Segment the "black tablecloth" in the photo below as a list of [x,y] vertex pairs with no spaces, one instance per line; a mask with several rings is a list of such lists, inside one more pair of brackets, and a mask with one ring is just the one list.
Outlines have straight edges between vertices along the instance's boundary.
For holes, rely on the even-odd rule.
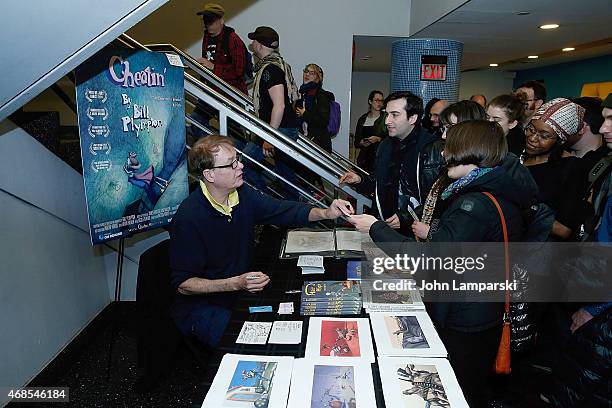
[[[262,271],[270,276],[271,281],[262,292],[257,293],[239,292],[230,321],[219,346],[211,356],[202,386],[209,389],[222,358],[227,353],[242,354],[304,357],[308,330],[308,316],[300,316],[300,293],[288,294],[284,292],[291,290],[301,290],[304,281],[325,280],[346,280],[346,259],[324,258],[325,275],[301,275],[301,268],[297,267],[297,259],[278,259],[279,238],[284,232],[276,232],[270,246],[263,242],[257,248],[266,248],[265,252],[273,256],[258,256],[254,262],[253,271]],[[304,322],[302,332],[302,343],[294,345],[286,345],[274,344],[258,345],[236,344],[235,342],[245,321],[273,322],[279,320],[300,320]],[[376,395],[377,407],[385,407],[383,399],[380,378],[377,364],[372,364],[373,379]],[[295,311],[290,315],[278,315],[278,307],[280,302],[293,302]],[[274,312],[268,313],[249,313],[249,306],[272,306]],[[362,310],[362,315],[340,316],[333,317],[368,317]]]

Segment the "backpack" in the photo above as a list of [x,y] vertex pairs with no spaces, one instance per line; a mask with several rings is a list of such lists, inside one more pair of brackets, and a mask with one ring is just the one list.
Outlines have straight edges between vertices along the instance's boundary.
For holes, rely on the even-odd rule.
[[[244,76],[244,80],[247,85],[253,83],[254,79],[254,68],[253,59],[251,54],[245,44],[243,42],[243,46],[245,54]],[[225,27],[223,31],[222,47],[230,63],[232,62],[232,58],[229,52],[229,40],[231,33],[235,31],[232,29],[227,29],[230,27]]]
[[327,130],[333,138],[339,133],[341,124],[341,107],[339,103],[335,101],[334,93],[328,92],[330,99],[330,112]]

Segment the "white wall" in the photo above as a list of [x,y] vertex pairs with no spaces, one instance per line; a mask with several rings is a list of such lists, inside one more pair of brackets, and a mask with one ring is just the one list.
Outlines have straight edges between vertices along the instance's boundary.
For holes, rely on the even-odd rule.
[[[342,127],[340,133],[334,140],[334,149],[343,154],[348,154],[349,114],[352,60],[352,35],[408,36],[410,23],[410,0],[386,0],[382,3],[365,0],[311,0],[307,2],[282,0],[242,0],[227,2],[226,23],[234,28],[248,45],[247,34],[260,25],[269,25],[279,32],[281,53],[291,65],[299,85],[301,81],[301,72],[306,63],[316,62],[323,68],[325,75],[324,86],[334,93],[342,108]],[[173,42],[193,55],[199,56],[201,52],[201,38],[202,22],[195,12],[202,8],[203,1],[173,0],[136,26],[129,32],[142,42],[158,41]]]
[[354,133],[355,131],[357,121],[360,116],[368,111],[368,106],[367,101],[370,91],[374,90],[374,89],[382,91],[385,97],[389,94],[390,84],[390,74],[387,72],[352,72],[351,100],[350,131]]
[[[0,230],[0,345],[0,389],[17,388],[25,385],[63,349],[113,298],[117,253],[103,246],[92,247],[90,242],[82,176],[54,155],[21,129],[6,120],[0,123],[0,212],[2,219]],[[126,255],[137,261],[141,252],[167,235],[152,233],[126,241]],[[126,258],[124,264],[123,299],[134,299],[137,264]],[[6,394],[1,394],[0,407],[6,402]]]
[[463,72],[461,76],[459,100],[468,99],[475,94],[484,94],[488,101],[499,95],[512,92],[513,86],[513,80],[515,76],[514,72],[503,71],[499,70],[480,70],[476,71]]

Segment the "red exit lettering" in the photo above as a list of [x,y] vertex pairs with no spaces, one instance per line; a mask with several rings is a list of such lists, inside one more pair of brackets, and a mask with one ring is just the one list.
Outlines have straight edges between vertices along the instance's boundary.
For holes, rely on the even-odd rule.
[[444,81],[446,78],[446,64],[422,64],[421,69],[421,80],[433,80]]

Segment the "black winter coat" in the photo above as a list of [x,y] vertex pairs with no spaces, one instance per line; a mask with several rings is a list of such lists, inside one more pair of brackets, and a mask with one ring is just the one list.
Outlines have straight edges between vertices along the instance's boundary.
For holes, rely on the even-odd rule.
[[[395,137],[386,137],[379,145],[373,174],[368,178],[363,180],[359,187],[369,193],[375,193],[375,212],[383,219],[387,219],[398,212],[399,176],[402,160],[398,153],[401,141]],[[417,176],[419,201],[423,203],[444,165],[444,160],[441,154],[442,146],[437,139],[420,126],[416,126],[407,138],[418,138],[418,144],[416,148],[419,153],[417,164]],[[407,214],[398,214],[401,221],[408,221],[409,217]]]
[[[506,221],[510,241],[517,241],[521,239],[525,231],[524,213],[536,202],[537,186],[529,172],[514,155],[508,155],[499,167],[473,181],[457,193],[452,195],[440,203],[445,207],[440,220],[438,229],[431,237],[431,242],[502,242],[503,238],[500,218],[496,206],[481,192],[490,192],[500,204]],[[466,332],[479,332],[502,324],[503,304],[494,304],[482,302],[464,302],[460,303],[439,302],[428,304],[428,311],[436,326]],[[377,221],[370,229],[370,237],[391,256],[396,256],[388,252],[385,243],[414,242],[414,237],[404,237],[393,230],[381,221]],[[409,252],[406,246],[402,253]]]
[[314,97],[311,109],[304,112],[302,118],[308,125],[308,138],[310,139],[316,144],[329,153],[332,153],[332,144],[331,135],[327,130],[330,114],[330,101],[334,100],[334,95],[329,92],[319,88]]
[[544,393],[554,407],[587,407],[592,408],[612,406],[612,308],[608,310],[585,324],[574,332],[553,368],[552,379],[552,385],[548,393]]

